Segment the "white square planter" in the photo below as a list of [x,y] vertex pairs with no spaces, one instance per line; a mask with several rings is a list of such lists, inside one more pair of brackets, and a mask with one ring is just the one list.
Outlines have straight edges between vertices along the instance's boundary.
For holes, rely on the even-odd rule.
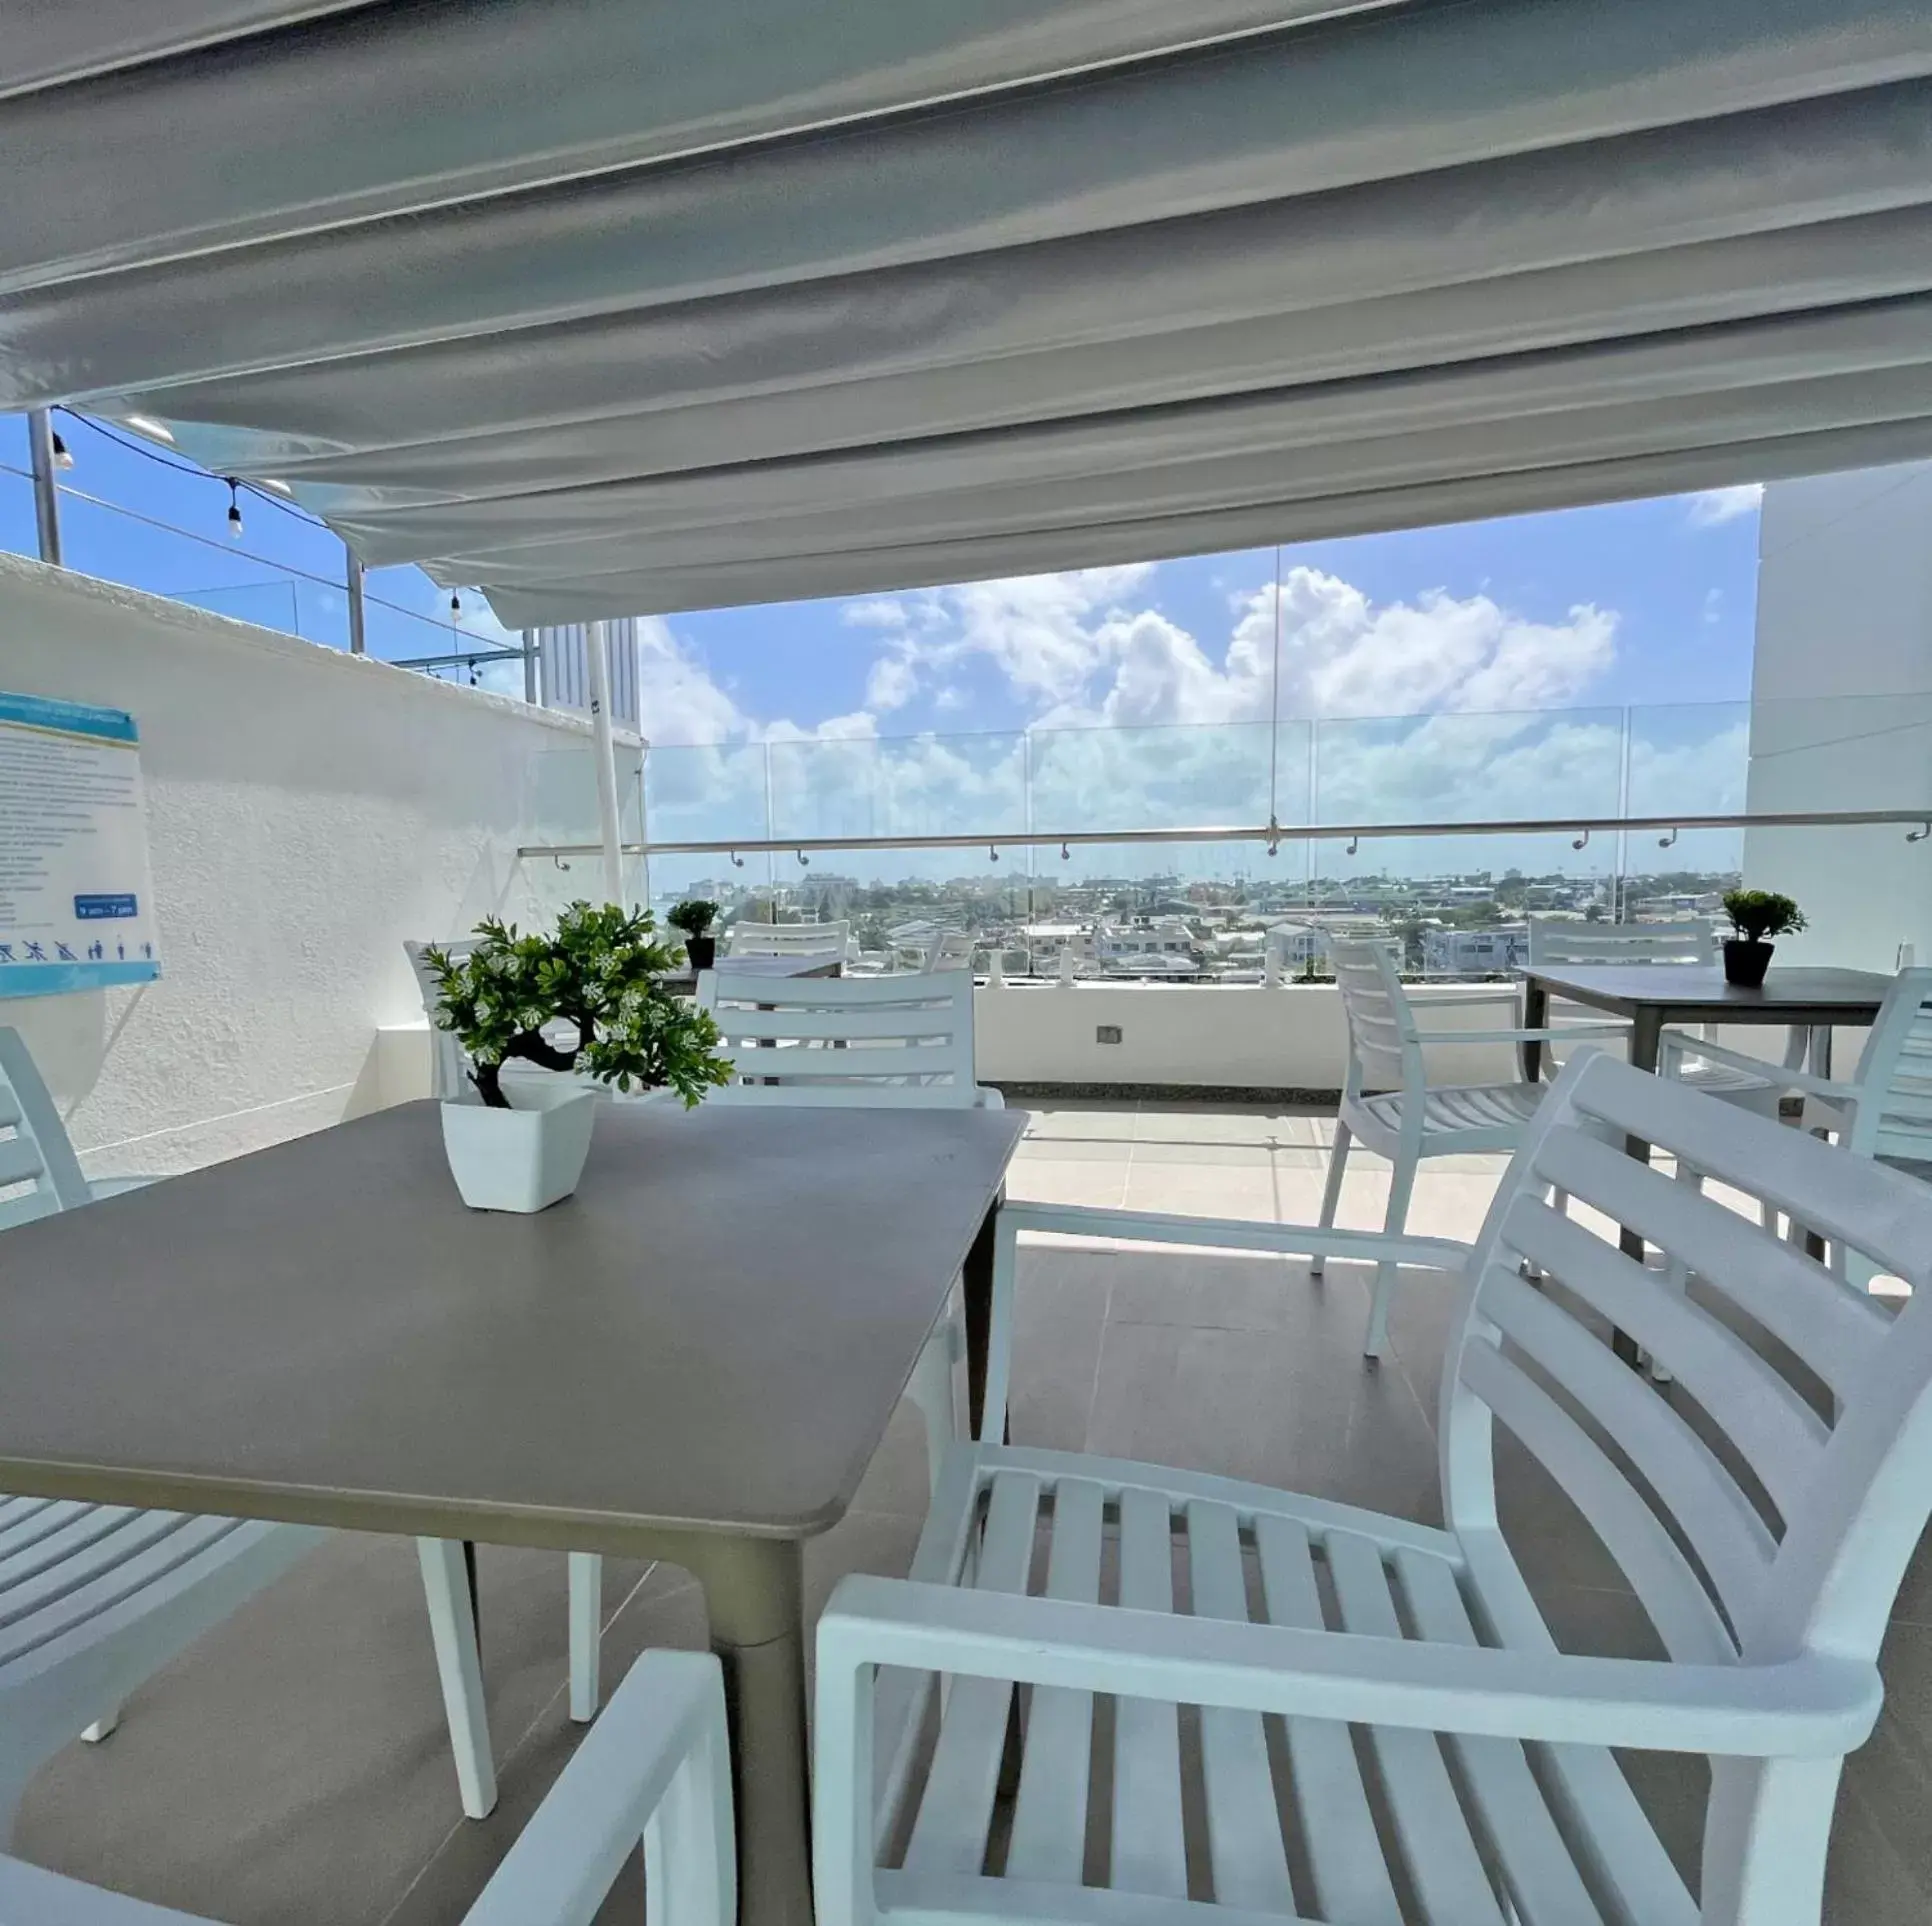
[[536,1213],[575,1192],[589,1150],[600,1093],[561,1077],[548,1089],[534,1080],[518,1082],[512,1095],[516,1108],[505,1110],[472,1103],[441,1104],[443,1137],[451,1171],[463,1201],[472,1208],[522,1213]]

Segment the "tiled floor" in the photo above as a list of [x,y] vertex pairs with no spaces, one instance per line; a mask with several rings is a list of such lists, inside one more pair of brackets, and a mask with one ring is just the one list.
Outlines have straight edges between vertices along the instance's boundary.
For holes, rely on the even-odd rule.
[[[207,1639],[133,1700],[109,1743],[66,1751],[34,1783],[15,1840],[27,1857],[242,1926],[424,1926],[457,1919],[569,1755],[576,1733],[564,1717],[564,1571],[561,1556],[483,1550],[481,1572],[488,1686],[501,1787],[499,1811],[479,1825],[459,1816],[412,1547],[342,1535]],[[1434,1412],[1449,1293],[1419,1277],[1398,1300],[1390,1363],[1370,1373],[1358,1355],[1368,1296],[1362,1267],[1336,1264],[1318,1287],[1298,1264],[1267,1258],[1060,1247],[1023,1253],[1012,1426],[1015,1439],[1226,1471],[1426,1519],[1437,1517]],[[1312,1222],[1333,1119],[1312,1114],[1149,1105],[1037,1110],[1012,1172],[1017,1197]],[[1932,1560],[1919,1559],[1884,1654],[1891,1703],[1877,1736],[1854,1762],[1840,1799],[1828,1917],[1833,1926],[1885,1926],[1932,1917]],[[1565,1642],[1610,1651],[1647,1649],[1632,1601],[1531,1468],[1512,1462],[1505,1488],[1533,1582]],[[810,1550],[810,1608],[849,1570],[903,1571],[920,1525],[925,1473],[919,1427],[901,1411],[848,1519]],[[703,1601],[680,1571],[611,1567],[606,1578],[606,1678],[648,1644],[701,1645]],[[1496,1160],[1448,1159],[1424,1167],[1410,1224],[1415,1230],[1466,1238],[1476,1231],[1496,1180]],[[1693,1864],[1701,1815],[1701,1771],[1635,1758],[1631,1771],[1674,1851]],[[1343,1223],[1380,1224],[1387,1168],[1360,1154],[1344,1195]],[[632,1919],[626,1892],[606,1912]]]

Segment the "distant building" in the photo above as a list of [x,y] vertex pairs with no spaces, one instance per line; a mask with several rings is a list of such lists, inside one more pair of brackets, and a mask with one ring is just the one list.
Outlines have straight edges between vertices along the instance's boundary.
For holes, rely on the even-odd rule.
[[1088,925],[1076,923],[1059,922],[1028,924],[1021,930],[1021,938],[1031,959],[1031,969],[1038,974],[1048,974],[1058,969],[1062,954],[1069,952],[1079,961],[1091,961],[1094,956],[1094,933]]
[[1326,957],[1328,936],[1335,932],[1307,922],[1284,920],[1271,923],[1265,933],[1265,948],[1284,970],[1299,970]]
[[1094,940],[1095,952],[1102,961],[1110,965],[1149,956],[1194,958],[1196,944],[1190,924],[1178,916],[1137,917],[1127,924],[1102,925]]
[[1429,974],[1479,974],[1502,973],[1525,965],[1528,957],[1528,929],[1523,923],[1480,929],[1427,929],[1422,932],[1423,968]]

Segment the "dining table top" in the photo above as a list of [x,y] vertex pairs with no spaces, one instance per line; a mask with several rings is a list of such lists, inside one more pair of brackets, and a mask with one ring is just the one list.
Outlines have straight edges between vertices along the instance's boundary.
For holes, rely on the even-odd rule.
[[469,1211],[456,1196],[433,1102],[413,1102],[14,1229],[0,1244],[0,1491],[619,1553],[668,1528],[803,1539],[842,1517],[999,1189],[1025,1114],[997,1110],[773,1109],[611,1101],[602,1107],[578,1192],[535,1216]]
[[1640,1010],[1661,1011],[1665,1022],[1709,1020],[1724,1023],[1832,1024],[1859,1025],[1872,1023],[1895,979],[1879,972],[1825,967],[1771,967],[1761,988],[1728,983],[1720,966],[1661,964],[1558,964],[1528,967],[1523,975],[1534,988],[1620,1016],[1634,1016]]

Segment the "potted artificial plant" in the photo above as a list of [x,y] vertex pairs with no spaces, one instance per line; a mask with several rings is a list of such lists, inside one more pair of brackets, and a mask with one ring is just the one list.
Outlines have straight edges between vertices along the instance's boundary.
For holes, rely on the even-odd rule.
[[1774,949],[1772,937],[1803,931],[1807,921],[1793,899],[1780,893],[1739,888],[1724,893],[1722,904],[1736,935],[1723,943],[1724,971],[1728,982],[1743,987],[1762,987]]
[[711,931],[720,910],[718,903],[703,899],[688,899],[677,904],[667,915],[667,922],[684,933],[689,964],[693,973],[711,969],[715,963],[716,940]]
[[[712,1017],[675,997],[661,981],[675,954],[657,939],[650,914],[578,901],[562,911],[553,934],[523,934],[494,916],[476,926],[477,945],[460,960],[432,947],[424,956],[439,991],[435,1024],[453,1033],[474,1065],[471,1076],[479,1101],[442,1104],[443,1135],[451,1170],[464,1201],[474,1208],[534,1213],[574,1192],[588,1152],[599,1094],[583,1078],[624,1091],[668,1089],[694,1107],[709,1089],[729,1081],[729,1065],[715,1053],[721,1036]],[[502,1070],[513,1060],[577,1076],[518,1080],[506,1091]]]

